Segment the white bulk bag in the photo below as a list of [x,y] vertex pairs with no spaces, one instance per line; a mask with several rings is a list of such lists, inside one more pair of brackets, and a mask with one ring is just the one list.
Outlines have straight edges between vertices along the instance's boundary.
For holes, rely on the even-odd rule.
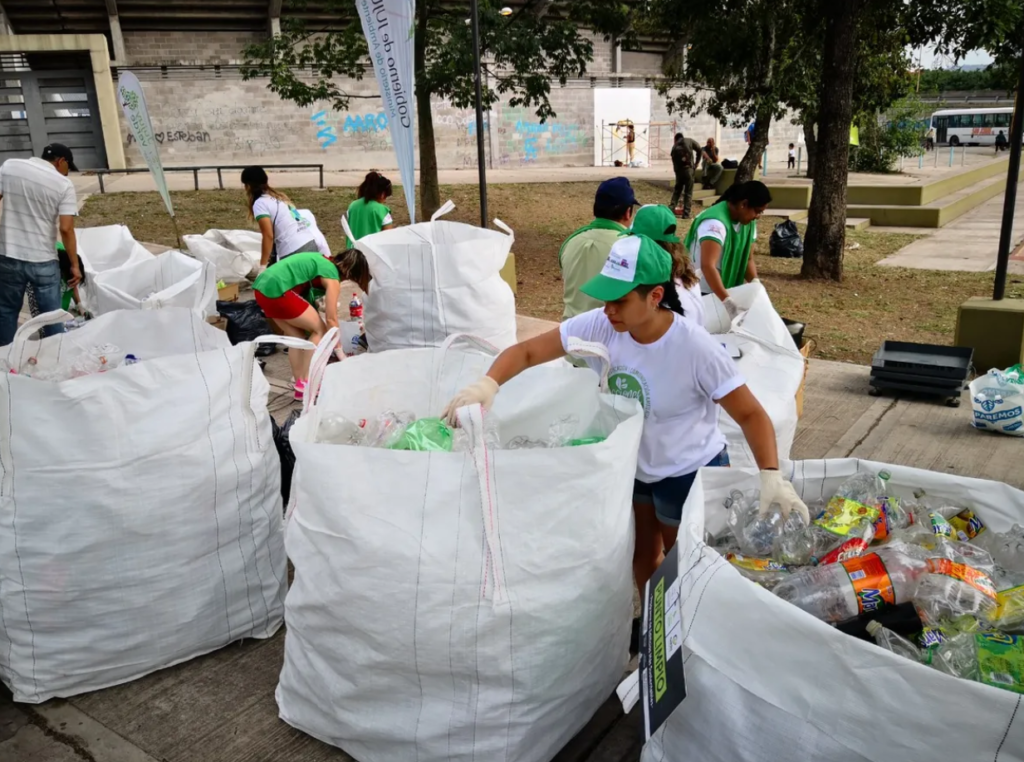
[[214,265],[197,260],[176,250],[170,250],[157,256],[93,276],[90,285],[91,302],[89,309],[95,316],[118,310],[143,310],[182,307],[194,310],[204,317],[215,316],[217,291]]
[[212,229],[201,235],[184,235],[182,239],[191,255],[199,260],[213,263],[216,270],[216,280],[228,283],[243,283],[260,262],[261,256],[262,237],[261,233],[248,230],[226,230]]
[[95,303],[93,287],[93,280],[98,274],[153,259],[153,254],[135,240],[126,225],[113,225],[76,229],[77,252],[81,262],[84,279],[79,288],[79,293],[84,307],[95,314]]
[[[961,762],[965,760],[1024,761],[1024,717],[1020,695],[947,675],[846,635],[745,579],[715,551],[704,544],[704,530],[725,527],[724,501],[732,489],[757,489],[758,480],[755,470],[701,469],[683,510],[678,561],[687,697],[644,747],[643,762],[735,762],[739,760],[810,762]],[[805,501],[827,498],[853,473],[886,469],[892,474],[891,486],[907,496],[917,487],[971,506],[991,528],[1004,532],[1024,517],[1024,493],[1001,483],[874,462],[846,459],[783,463],[783,469]]]
[[75,330],[37,341],[25,340],[43,325],[68,319],[65,312],[50,312],[24,324],[0,357],[19,369],[36,357],[35,368],[52,368],[100,344],[111,343],[141,359],[141,363],[59,383],[0,373],[0,654],[0,676],[19,702],[35,703],[121,684],[248,637],[269,638],[281,625],[287,572],[283,544],[279,462],[266,405],[270,387],[255,363],[253,342],[231,346],[224,334],[187,309],[108,313]]
[[[374,353],[392,349],[440,346],[451,334],[473,334],[503,350],[517,341],[514,294],[500,275],[514,240],[513,232],[499,221],[494,222],[508,234],[456,222],[438,221],[438,217],[455,207],[449,200],[428,222],[390,229],[358,239],[356,246],[367,258],[373,279],[364,307],[364,323],[369,349]],[[353,239],[346,218],[341,218],[346,234]]]
[[[340,747],[362,762],[441,761],[547,762],[579,731],[617,686],[627,655],[633,594],[631,496],[643,416],[637,402],[599,392],[597,374],[562,364],[533,368],[504,385],[493,408],[503,442],[520,435],[546,439],[550,423],[567,414],[579,417],[581,433],[611,432],[605,443],[556,449],[485,450],[480,406],[462,409],[464,428],[473,434],[474,454],[409,452],[314,443],[317,422],[326,410],[357,420],[389,410],[410,410],[420,417],[437,416],[450,396],[489,368],[494,352],[451,347],[451,340],[444,347],[365,354],[328,367],[318,400],[293,427],[290,439],[297,461],[285,543],[296,573],[286,603],[285,661],[276,695],[282,719],[310,735]],[[330,344],[325,337],[314,360],[307,400],[314,396],[320,367]]]
[[[795,398],[804,377],[806,361],[796,348],[790,333],[773,306],[764,287],[759,284],[746,284],[730,290],[730,295],[745,311],[733,324],[719,299],[713,295],[704,296],[705,327],[738,358],[736,362],[751,391],[767,412],[775,428],[779,457],[788,458],[794,441],[798,420]],[[741,429],[723,409],[719,408],[719,424],[728,441],[729,454],[732,465],[739,467],[754,467],[755,461]]]

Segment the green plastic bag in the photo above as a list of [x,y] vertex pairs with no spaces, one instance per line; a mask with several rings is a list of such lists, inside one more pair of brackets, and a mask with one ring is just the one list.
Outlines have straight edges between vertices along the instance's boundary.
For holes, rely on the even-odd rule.
[[605,441],[607,437],[598,436],[574,439],[569,442],[569,446],[575,447],[600,443]]
[[441,418],[421,418],[408,425],[395,444],[391,445],[390,450],[452,452],[453,436],[452,430]]

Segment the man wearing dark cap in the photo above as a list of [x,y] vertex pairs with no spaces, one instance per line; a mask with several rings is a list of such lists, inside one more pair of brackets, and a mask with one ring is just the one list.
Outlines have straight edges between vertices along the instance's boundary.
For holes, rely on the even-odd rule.
[[[65,145],[54,143],[44,147],[41,158],[9,159],[0,166],[0,291],[0,346],[10,344],[14,338],[27,287],[31,286],[41,313],[61,308],[61,273],[56,246],[58,229],[70,263],[69,287],[73,288],[81,279],[74,226],[78,206],[74,186],[67,177],[69,171],[77,171],[71,150]],[[44,336],[63,331],[63,324],[43,328]]]
[[563,275],[564,291],[563,320],[603,306],[603,303],[582,293],[580,287],[601,272],[612,246],[632,224],[633,212],[637,202],[628,178],[618,177],[601,182],[596,194],[593,210],[595,219],[569,236],[563,244],[559,252],[559,264]]

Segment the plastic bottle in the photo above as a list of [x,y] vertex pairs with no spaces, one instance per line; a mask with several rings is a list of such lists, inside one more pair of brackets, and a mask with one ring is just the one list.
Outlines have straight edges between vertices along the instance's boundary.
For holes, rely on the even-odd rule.
[[357,293],[353,293],[352,298],[349,304],[349,315],[351,320],[357,320],[363,318],[363,306],[359,298]]
[[726,502],[729,510],[728,524],[743,555],[758,557],[765,557],[771,555],[775,543],[782,533],[785,521],[779,508],[775,505],[764,515],[760,515],[759,504],[755,501],[749,500],[739,490],[733,490]]
[[913,643],[891,630],[885,627],[879,622],[874,620],[867,623],[867,632],[874,638],[877,645],[899,656],[915,661],[920,661],[920,651]]
[[359,444],[362,440],[364,431],[357,424],[337,413],[325,413],[321,418],[317,429],[316,442],[321,443],[341,445],[352,445]]
[[882,608],[910,601],[915,594],[919,579],[927,570],[926,562],[883,547],[876,552],[841,562],[807,569],[794,573],[774,589],[776,595],[824,621],[838,623]]
[[970,543],[954,542],[943,542],[938,551],[939,555],[927,559],[927,573],[922,578],[914,597],[915,604],[926,623],[934,625],[966,615],[990,619],[997,605],[997,591],[992,578],[995,568],[992,558],[984,549]]
[[123,365],[132,365],[138,363],[139,359],[133,354],[126,354]]

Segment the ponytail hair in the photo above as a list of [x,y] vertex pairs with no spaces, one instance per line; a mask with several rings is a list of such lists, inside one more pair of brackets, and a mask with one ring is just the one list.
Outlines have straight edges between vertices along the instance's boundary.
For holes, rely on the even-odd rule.
[[746,182],[733,184],[721,196],[716,203],[725,203],[739,204],[745,201],[750,208],[760,208],[768,205],[772,200],[770,192],[765,184],[757,180],[751,180]]
[[376,171],[370,171],[365,177],[358,189],[358,196],[364,200],[364,202],[377,201],[382,195],[386,198],[391,196],[393,192],[392,182],[387,178]]
[[700,280],[693,268],[689,257],[682,243],[676,243],[656,241],[662,248],[669,253],[672,258],[672,271],[671,276],[673,281],[678,280],[687,291],[695,285],[699,284]]
[[[662,309],[667,309],[681,316],[685,317],[685,313],[679,298],[676,284],[671,280],[663,284],[659,284],[663,290],[663,296],[658,306]],[[645,298],[658,286],[642,285],[636,287],[635,291]]]

